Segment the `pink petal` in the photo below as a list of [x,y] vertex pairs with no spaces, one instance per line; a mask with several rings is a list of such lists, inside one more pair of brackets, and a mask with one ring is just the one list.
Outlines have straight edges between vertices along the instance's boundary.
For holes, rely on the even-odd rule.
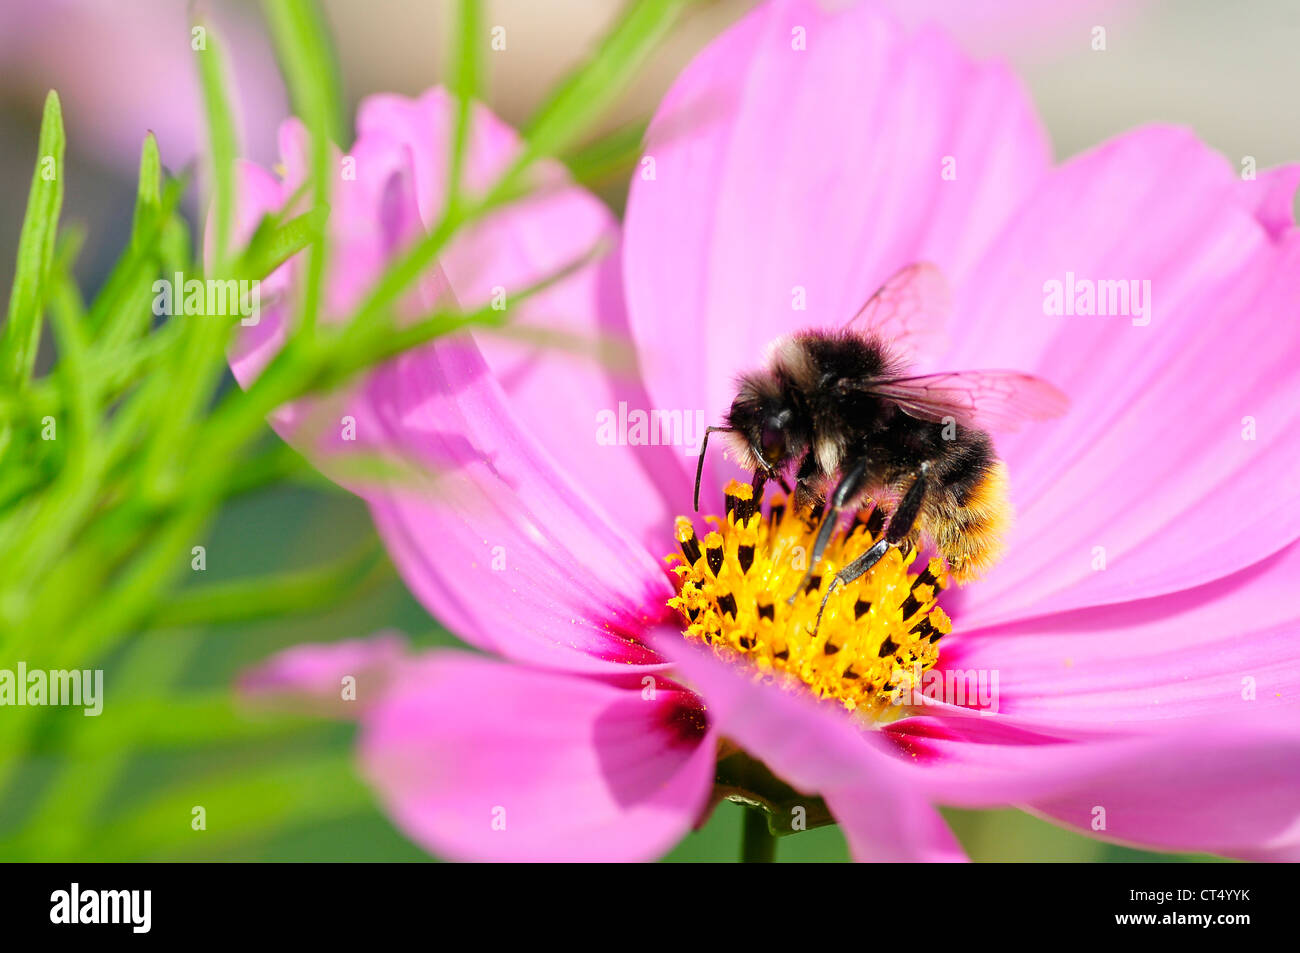
[[862,729],[841,710],[754,681],[749,672],[724,663],[668,633],[655,645],[676,661],[676,671],[704,697],[711,725],[719,734],[733,740],[789,784],[804,793],[822,796],[844,831],[854,858],[860,861],[957,861],[965,857],[942,818],[907,785],[907,773],[891,755],[892,747],[879,733]]
[[[619,229],[609,210],[595,196],[572,184],[560,164],[543,162],[536,173],[542,188],[538,196],[505,208],[465,231],[442,257],[441,264],[461,305],[472,310],[487,306],[503,295],[513,330],[563,336],[589,351],[575,354],[563,347],[540,345],[483,332],[474,335],[488,365],[501,384],[522,427],[542,444],[565,472],[577,477],[598,506],[655,553],[672,547],[671,523],[678,507],[669,504],[667,494],[683,499],[688,480],[689,433],[681,433],[678,445],[603,445],[597,438],[601,414],[618,415],[621,401],[632,411],[652,409],[633,367],[619,368],[615,348],[630,349],[617,245]],[[447,167],[454,124],[454,101],[439,87],[414,100],[392,95],[373,96],[362,103],[357,120],[361,143],[374,136],[392,137],[408,146],[414,155],[420,208],[426,224],[437,222],[446,204]],[[466,185],[474,193],[485,192],[521,150],[518,135],[484,107],[473,110]],[[517,296],[531,285],[583,259],[604,245],[601,258],[541,293],[515,304]],[[693,431],[697,443],[702,422]]]
[[1238,573],[1195,589],[1146,600],[1037,618],[1019,624],[951,635],[940,658],[939,670],[998,673],[998,713],[1054,730],[1073,729],[1128,731],[1177,719],[1216,716],[1231,718],[1250,710],[1287,710],[1300,703],[1300,606],[1295,597],[1295,581],[1300,575],[1300,544],[1293,544],[1282,552]]
[[[1074,401],[1067,418],[998,440],[1009,465],[1018,518],[1004,562],[968,593],[960,624],[972,626],[1174,592],[1232,574],[1300,537],[1300,497],[1290,490],[1300,479],[1300,464],[1289,439],[1300,419],[1300,235],[1293,229],[1278,239],[1256,216],[1269,202],[1248,204],[1232,167],[1184,130],[1154,127],[1131,133],[1069,163],[1047,180],[990,250],[964,294],[952,361],[955,367],[1003,366],[1035,371],[1061,387]],[[1149,280],[1153,305],[1148,326],[1133,316],[1094,317],[1044,314],[1045,282],[1066,280],[1067,271],[1087,279]],[[1255,420],[1256,440],[1242,439],[1247,416]],[[1106,570],[1093,569],[1101,553]]]
[[[764,4],[708,47],[683,73],[661,105],[649,132],[646,153],[655,162],[653,179],[645,165],[633,182],[627,210],[624,264],[630,316],[651,395],[660,407],[705,407],[713,424],[730,403],[735,372],[758,364],[768,341],[799,328],[844,324],[881,282],[904,264],[927,258],[940,264],[958,285],[969,276],[983,248],[1048,168],[1045,138],[1015,77],[1001,66],[974,66],[936,31],[908,37],[872,3],[833,13],[803,1]],[[944,180],[944,159],[956,161],[956,179]],[[795,310],[800,287],[806,295],[806,310]],[[807,49],[794,49],[802,29]]]
[[1295,202],[1297,190],[1300,185],[1300,163],[1260,171],[1254,180],[1246,180],[1241,183],[1245,204],[1254,207],[1257,218],[1274,239],[1283,237],[1287,231],[1295,228]]
[[[365,638],[332,643],[300,644],[286,650],[242,674],[238,684],[240,693],[249,699],[271,701],[310,708],[327,714],[354,717],[378,700],[390,675],[406,654],[406,640],[400,633],[388,632]],[[350,697],[346,697],[344,679],[353,679]]]
[[[191,13],[186,5],[167,0],[134,0],[130,4],[106,5],[96,0],[50,0],[36,5],[5,4],[0,12],[0,80],[13,98],[42,95],[50,88],[59,90],[67,128],[78,130],[72,144],[95,162],[109,164],[133,179],[138,168],[142,138],[148,129],[156,134],[164,167],[181,169],[204,152],[207,136],[191,34]],[[273,155],[275,127],[287,113],[287,101],[268,33],[253,11],[242,5],[208,4],[197,14],[216,37],[228,66],[228,83],[239,140],[248,154],[261,159]]]
[[[259,293],[261,313],[256,324],[245,328],[236,340],[229,357],[234,376],[244,387],[256,377],[283,345],[284,335],[283,311],[285,306],[280,303],[291,291],[296,264],[291,262],[262,280]],[[282,183],[255,163],[242,161],[237,165],[236,186],[237,201],[235,238],[241,243],[249,240],[264,216],[278,211],[287,198]],[[211,248],[213,224],[209,221],[206,235],[207,247]]]
[[[1252,859],[1300,860],[1300,720],[1294,707],[1284,717],[1184,720],[1165,731],[1105,742],[1063,743],[1035,737],[996,718],[912,719],[890,728],[911,756],[909,772],[918,795],[970,807],[1018,803],[1076,829],[1108,840],[1172,851],[1203,851]],[[1104,810],[1104,829],[1093,827],[1099,808]]]
[[361,758],[365,771],[403,832],[434,853],[458,859],[529,861],[598,861],[651,859],[666,851],[691,828],[711,789],[716,741],[693,695],[662,683],[650,694],[639,682],[625,688],[597,680],[531,670],[451,652],[438,652],[413,665],[362,725]]
[[663,566],[619,528],[612,527],[510,414],[505,398],[471,341],[424,348],[396,359],[369,381],[365,403],[354,407],[359,429],[373,427],[382,447],[399,447],[435,474],[430,484],[384,491],[364,490],[377,525],[409,588],[433,614],[465,639],[517,659],[572,670],[620,670],[629,665],[655,665],[659,658],[635,639],[644,626],[670,614],[665,602],[673,593]]
[[[521,659],[568,669],[599,670],[658,664],[657,657],[634,639],[644,624],[668,613],[665,604],[672,592],[663,564],[624,529],[614,526],[514,415],[512,406],[471,339],[426,347],[389,362],[347,392],[324,402],[301,402],[276,412],[276,427],[330,473],[370,502],[376,523],[409,587],[432,613],[468,642]],[[337,182],[331,226],[335,266],[327,293],[332,315],[353,306],[395,254],[422,230],[411,149],[404,140],[377,131],[361,138],[352,149],[356,175]],[[292,261],[269,279],[266,286],[281,289],[283,300],[265,307],[260,324],[241,342],[232,364],[245,387],[281,344],[283,319],[294,302],[288,291],[298,262]],[[360,452],[401,458],[426,476],[400,483],[363,482],[343,468],[347,456]],[[263,173],[245,172],[251,184],[240,220],[247,228],[275,199]],[[290,180],[302,174],[305,157],[301,125],[294,122],[282,134]],[[423,308],[432,307],[442,275],[434,274],[423,289]],[[349,416],[355,424],[355,435],[345,429]]]

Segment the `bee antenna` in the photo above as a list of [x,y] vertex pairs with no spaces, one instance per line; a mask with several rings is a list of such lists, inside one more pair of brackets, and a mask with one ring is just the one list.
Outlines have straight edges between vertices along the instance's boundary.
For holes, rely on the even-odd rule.
[[708,442],[709,433],[718,432],[733,432],[735,428],[727,427],[709,426],[705,430],[698,459],[694,491],[694,511],[698,513],[699,505],[699,496],[702,477],[702,473]]

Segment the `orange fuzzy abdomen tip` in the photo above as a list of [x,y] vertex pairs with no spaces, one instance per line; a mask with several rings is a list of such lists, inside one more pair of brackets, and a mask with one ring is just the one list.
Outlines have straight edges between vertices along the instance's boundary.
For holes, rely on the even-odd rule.
[[931,516],[930,527],[935,545],[943,555],[954,581],[963,584],[983,576],[999,560],[1005,546],[1005,537],[1013,518],[1013,510],[1008,497],[1008,481],[1006,465],[998,460],[990,468],[963,505],[942,506]]

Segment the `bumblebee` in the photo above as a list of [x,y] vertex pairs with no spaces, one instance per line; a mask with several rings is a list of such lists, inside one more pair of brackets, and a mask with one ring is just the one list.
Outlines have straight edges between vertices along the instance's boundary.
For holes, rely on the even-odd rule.
[[779,479],[798,507],[822,519],[800,591],[814,574],[842,514],[869,501],[892,510],[879,541],[837,573],[826,594],[868,572],[890,547],[930,541],[959,583],[979,577],[997,561],[1012,517],[1005,464],[998,459],[989,430],[1011,430],[1026,422],[1060,416],[1067,409],[1067,397],[1045,380],[1015,371],[993,370],[914,375],[908,369],[918,356],[941,342],[951,300],[945,280],[936,265],[921,262],[904,268],[883,285],[843,328],[803,331],[773,343],[764,369],[743,375],[723,426],[707,428],[697,467],[695,494],[696,510],[709,432],[728,432],[737,460],[752,473],[757,500],[767,479]]

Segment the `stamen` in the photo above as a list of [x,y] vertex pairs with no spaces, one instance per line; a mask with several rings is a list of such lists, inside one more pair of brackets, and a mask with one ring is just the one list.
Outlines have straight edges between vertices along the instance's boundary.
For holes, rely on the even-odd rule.
[[701,556],[700,547],[690,520],[685,517],[678,517],[676,523],[676,534],[679,544],[689,563],[694,564]]
[[752,665],[757,677],[805,685],[819,697],[834,699],[845,707],[875,718],[887,714],[919,668],[923,673],[938,661],[938,641],[952,629],[950,621],[936,601],[948,579],[941,560],[933,559],[913,575],[914,550],[891,548],[869,573],[832,591],[819,624],[817,620],[824,592],[839,570],[880,540],[887,518],[879,507],[858,516],[847,530],[837,528],[813,577],[792,603],[786,602],[805,575],[819,521],[811,511],[796,512],[779,493],[774,496],[765,518],[751,485],[733,481],[725,489],[724,516],[705,517],[712,528],[701,544],[689,519],[678,517],[675,534],[682,553],[667,556],[681,582],[680,592],[668,603],[682,615],[686,637],[707,643],[718,656]]
[[708,566],[715,578],[719,577],[724,565],[724,555],[722,537],[718,532],[710,532],[705,540],[705,553]]

